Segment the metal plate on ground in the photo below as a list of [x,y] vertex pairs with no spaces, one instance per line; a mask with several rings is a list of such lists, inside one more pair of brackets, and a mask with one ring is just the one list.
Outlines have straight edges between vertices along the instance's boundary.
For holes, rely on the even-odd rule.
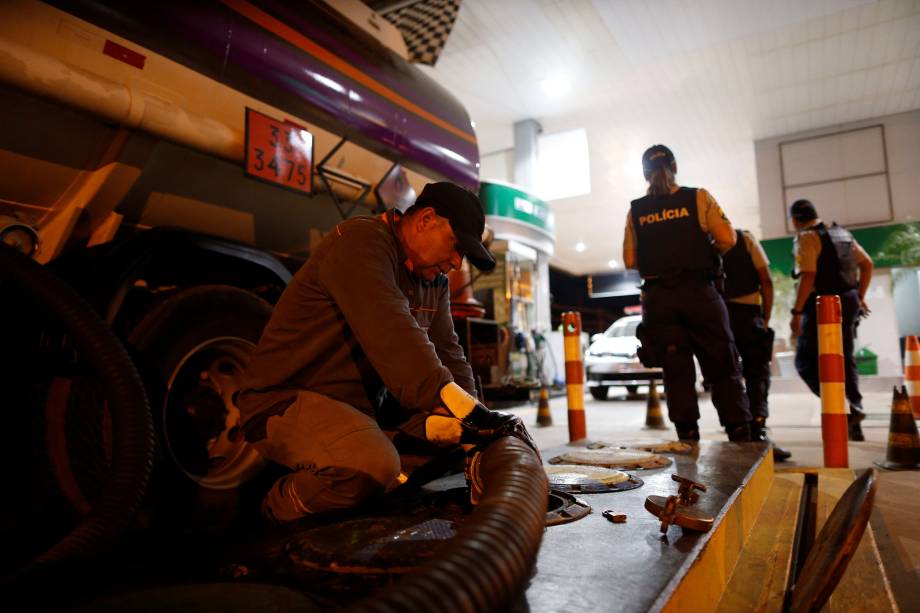
[[688,443],[681,441],[641,440],[636,441],[616,442],[609,442],[601,441],[593,442],[587,445],[587,449],[593,449],[616,448],[640,450],[658,454],[669,453],[676,453],[687,454],[692,453],[695,447]]
[[456,534],[455,521],[436,517],[397,517],[357,519],[306,531],[289,541],[286,547],[287,556],[292,563],[301,568],[340,573],[378,574],[402,574],[412,571],[423,561],[430,556],[436,547]]
[[664,456],[644,451],[612,448],[605,448],[601,449],[582,449],[567,451],[547,461],[551,464],[574,464],[596,466],[622,470],[659,469],[670,465],[672,460]]
[[551,526],[573,522],[586,516],[591,513],[591,506],[568,493],[561,491],[556,488],[551,488],[549,493],[548,502],[548,508],[546,518],[546,525]]
[[586,494],[624,491],[634,489],[643,485],[643,481],[637,477],[620,471],[603,467],[571,464],[558,464],[545,467],[551,488],[564,492]]

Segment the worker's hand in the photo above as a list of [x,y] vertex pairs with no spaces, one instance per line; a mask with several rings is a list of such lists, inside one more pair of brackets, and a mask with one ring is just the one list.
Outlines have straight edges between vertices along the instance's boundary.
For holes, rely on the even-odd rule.
[[801,314],[794,314],[790,322],[790,327],[793,337],[797,337],[801,335]]
[[871,313],[871,309],[867,305],[864,298],[860,296],[859,302],[863,317],[867,316]]
[[488,409],[472,396],[455,383],[450,383],[443,387],[440,393],[441,399],[447,409],[461,424],[463,431],[460,442],[480,445],[488,443],[502,436],[513,436],[523,441],[539,455],[537,447],[520,418],[512,414]]
[[470,450],[482,448],[502,436],[513,436],[523,441],[540,455],[536,446],[523,424],[522,420],[515,415],[485,409],[488,414],[485,420],[480,421],[475,425],[469,425],[450,415],[444,415],[437,412],[430,415],[425,419],[425,438],[430,442],[441,445],[449,445],[462,444]]

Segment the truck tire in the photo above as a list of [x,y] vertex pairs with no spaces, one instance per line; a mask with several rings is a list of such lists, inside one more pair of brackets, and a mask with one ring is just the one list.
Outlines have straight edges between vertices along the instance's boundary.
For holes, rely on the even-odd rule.
[[153,515],[151,521],[194,531],[220,528],[239,514],[240,489],[263,469],[266,463],[254,448],[236,436],[240,418],[233,395],[239,388],[249,358],[271,314],[272,305],[251,293],[232,286],[206,285],[181,290],[152,309],[128,335],[147,388],[159,440],[158,455],[148,506]]
[[[15,358],[4,367],[0,388],[9,407],[2,453],[6,487],[11,497],[3,512],[5,548],[3,572],[15,572],[23,582],[60,562],[98,553],[134,524],[151,474],[155,444],[150,410],[139,375],[125,348],[95,310],[70,286],[44,266],[0,244],[0,297],[8,323],[5,338]],[[25,549],[9,542],[26,539],[31,543]],[[22,555],[32,559],[23,565]],[[41,532],[30,532],[37,524]],[[16,559],[6,559],[12,551]]]
[[629,395],[637,395],[639,386],[637,385],[628,385],[624,387],[626,388],[626,390]]
[[606,400],[607,398],[609,386],[595,386],[589,388],[590,392],[592,396],[595,400]]

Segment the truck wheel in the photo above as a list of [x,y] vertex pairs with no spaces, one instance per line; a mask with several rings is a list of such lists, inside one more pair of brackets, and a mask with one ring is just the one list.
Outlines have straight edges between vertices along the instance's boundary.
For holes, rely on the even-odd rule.
[[595,386],[589,388],[590,392],[592,396],[595,400],[606,400],[608,392],[609,386]]
[[213,528],[234,518],[238,510],[239,488],[262,470],[266,462],[253,447],[236,437],[240,423],[240,416],[233,397],[240,386],[249,358],[271,313],[272,305],[251,293],[231,286],[208,285],[182,290],[153,308],[130,333],[129,339],[147,387],[159,439],[159,457],[154,473],[151,507],[158,520],[185,524],[193,528]]
[[638,392],[639,385],[627,385],[625,387],[629,395],[636,395]]

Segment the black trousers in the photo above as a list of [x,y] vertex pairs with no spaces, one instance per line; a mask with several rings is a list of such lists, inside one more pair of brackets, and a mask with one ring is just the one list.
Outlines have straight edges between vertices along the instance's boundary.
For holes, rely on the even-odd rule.
[[770,384],[770,364],[772,357],[773,334],[771,330],[765,327],[761,305],[742,304],[726,301],[731,328],[742,363],[742,370],[750,411],[753,417],[766,419],[769,415],[768,404],[768,396]]
[[697,279],[679,279],[671,281],[647,282],[644,287],[643,300],[643,325],[664,373],[664,381],[669,417],[673,423],[695,422],[700,418],[695,385],[696,376],[693,355],[697,358],[705,378],[712,385],[712,400],[723,426],[735,426],[752,421],[742,380],[738,354],[730,328],[725,303],[712,283]]
[[[816,313],[816,301],[813,295],[805,304],[801,320],[801,334],[797,340],[795,362],[797,372],[815,395],[820,396],[820,387],[818,361],[819,352],[818,341],[818,328]],[[854,341],[857,321],[860,310],[858,291],[854,289],[840,294],[842,313],[842,335],[845,377],[845,394],[851,405],[862,408],[862,396],[858,387],[858,375],[854,355]]]

